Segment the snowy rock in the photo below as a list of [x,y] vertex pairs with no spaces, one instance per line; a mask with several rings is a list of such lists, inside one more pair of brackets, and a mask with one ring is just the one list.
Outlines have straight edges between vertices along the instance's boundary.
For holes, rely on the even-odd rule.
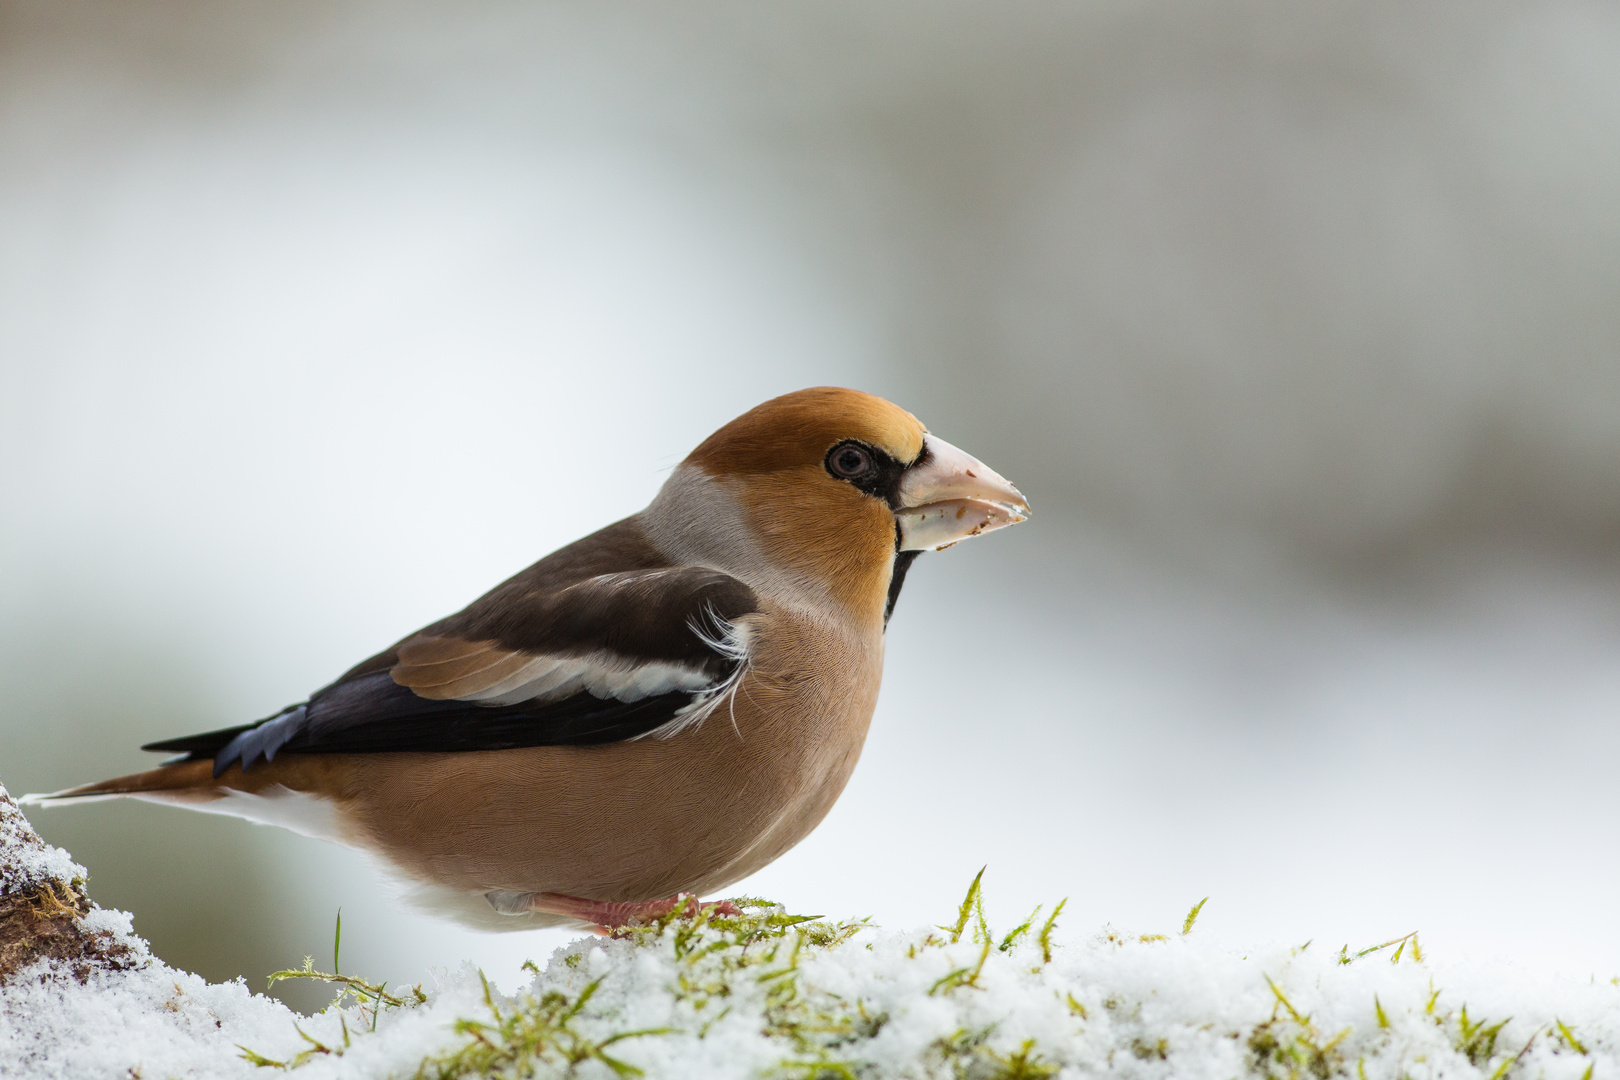
[[240,982],[219,986],[162,965],[133,931],[129,915],[96,907],[85,890],[86,871],[65,852],[42,842],[5,789],[0,785],[0,1077],[55,1078],[169,1076],[247,1076],[257,1071],[241,1057],[234,1040],[255,1036],[274,1046],[298,1041],[291,1025],[298,1017],[271,999],[251,995]]
[[48,961],[83,982],[94,970],[121,970],[146,961],[145,945],[128,932],[127,923],[110,922],[90,901],[83,888],[86,871],[63,850],[45,844],[28,823],[5,788],[0,785],[0,980],[11,980],[21,969]]

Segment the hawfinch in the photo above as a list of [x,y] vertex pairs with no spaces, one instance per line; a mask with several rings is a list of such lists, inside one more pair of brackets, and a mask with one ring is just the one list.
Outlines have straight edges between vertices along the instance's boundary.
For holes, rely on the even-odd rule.
[[550,554],[456,613],[409,635],[299,703],[256,723],[147,745],[181,755],[152,770],[29,800],[42,803],[127,796],[238,816],[358,848],[378,858],[418,905],[489,930],[587,923],[610,927],[668,912],[686,895],[705,895],[760,870],[805,837],[829,811],[856,765],[878,697],[887,622],[915,556],[1026,519],[1029,506],[1015,486],[884,399],[841,388],[814,388],[769,400],[716,431],[679,464],[647,508]]

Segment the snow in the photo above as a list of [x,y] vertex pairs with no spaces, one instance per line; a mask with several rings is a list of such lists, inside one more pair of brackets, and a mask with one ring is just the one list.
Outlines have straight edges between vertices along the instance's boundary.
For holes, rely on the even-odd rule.
[[[0,813],[0,895],[28,892],[47,882],[70,882],[86,877],[86,870],[61,849],[44,843],[19,813]],[[0,783],[0,804],[9,801],[10,797],[4,786]]]
[[[488,984],[474,965],[439,974],[422,1002],[373,1011],[351,996],[307,1018],[238,981],[217,985],[163,964],[134,932],[129,915],[93,907],[77,919],[80,932],[123,946],[76,962],[45,958],[20,966],[0,987],[0,1078],[247,1077],[269,1066],[290,1067],[309,1077],[524,1075],[728,1080],[774,1075],[986,1078],[1103,1076],[1224,1080],[1239,1076],[1373,1080],[1461,1078],[1583,1080],[1620,1074],[1620,981],[1537,976],[1501,963],[1469,965],[1427,955],[1413,935],[1357,952],[1309,942],[1234,948],[1189,919],[1181,933],[1129,933],[1109,926],[1077,940],[1062,932],[1055,913],[998,936],[987,926],[977,880],[951,926],[894,931],[864,923],[796,919],[764,901],[745,901],[741,920],[677,917],[612,938],[585,937],[561,947],[512,994]],[[84,868],[40,840],[0,787],[0,852],[12,929],[27,935],[26,890],[84,879]]]
[[[1613,1076],[1620,1067],[1620,989],[1608,982],[1535,979],[1511,968],[1454,966],[1389,948],[1346,964],[1331,948],[1274,944],[1244,951],[1192,934],[1142,935],[1107,928],[1085,940],[1053,942],[1048,963],[1033,930],[1004,951],[969,930],[954,942],[938,927],[899,932],[865,926],[834,948],[805,945],[792,965],[795,929],[772,941],[677,923],[636,940],[586,938],[559,949],[520,995],[492,995],[504,1015],[553,991],[574,1002],[594,980],[599,988],[569,1024],[577,1048],[625,1031],[662,1030],[613,1042],[603,1052],[654,1077],[730,1078],[817,1073],[816,1064],[843,1063],[860,1076],[1016,1076],[1021,1053],[1025,1075],[1227,1078],[1243,1075],[1311,1076],[1316,1050],[1321,1074],[1381,1078]],[[281,1062],[313,1046],[299,1031],[338,1053],[314,1053],[299,1072],[310,1077],[414,1076],[425,1059],[447,1056],[469,1042],[454,1026],[458,1019],[493,1021],[475,968],[441,974],[427,1005],[384,1011],[372,1033],[369,1014],[353,1006],[303,1018],[237,982],[215,986],[152,960],[135,970],[96,974],[83,984],[45,965],[23,972],[6,987],[0,1009],[0,1075],[39,1078],[101,1076],[235,1077],[260,1074],[240,1046]],[[1475,1033],[1505,1020],[1488,1053],[1479,1042],[1472,1062],[1461,1048],[1463,1008]],[[540,1055],[537,1076],[564,1075],[568,1063],[556,1052]],[[579,1076],[614,1076],[609,1064],[587,1057],[576,1068]],[[105,926],[129,937],[127,917],[100,912]],[[1268,1038],[1284,1052],[1260,1059]]]

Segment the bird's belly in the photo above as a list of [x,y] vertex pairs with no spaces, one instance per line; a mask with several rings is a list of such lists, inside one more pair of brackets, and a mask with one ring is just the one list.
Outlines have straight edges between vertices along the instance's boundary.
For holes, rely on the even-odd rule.
[[415,883],[479,894],[489,891],[550,892],[597,900],[632,901],[720,889],[764,866],[803,838],[825,815],[846,783],[860,754],[876,698],[876,679],[868,692],[852,688],[869,680],[827,686],[832,697],[807,695],[803,684],[787,687],[744,681],[734,713],[722,707],[699,726],[665,741],[654,737],[596,747],[545,747],[470,753],[373,755],[348,775],[364,777],[345,793],[341,810],[370,849]]

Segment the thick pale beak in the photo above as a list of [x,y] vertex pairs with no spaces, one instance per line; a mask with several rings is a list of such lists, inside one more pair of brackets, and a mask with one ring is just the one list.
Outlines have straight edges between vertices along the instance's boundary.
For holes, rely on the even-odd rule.
[[930,434],[924,436],[925,459],[907,471],[900,484],[898,517],[900,532],[899,551],[940,550],[962,540],[1027,520],[1030,511],[1027,501],[1012,484],[966,452]]

